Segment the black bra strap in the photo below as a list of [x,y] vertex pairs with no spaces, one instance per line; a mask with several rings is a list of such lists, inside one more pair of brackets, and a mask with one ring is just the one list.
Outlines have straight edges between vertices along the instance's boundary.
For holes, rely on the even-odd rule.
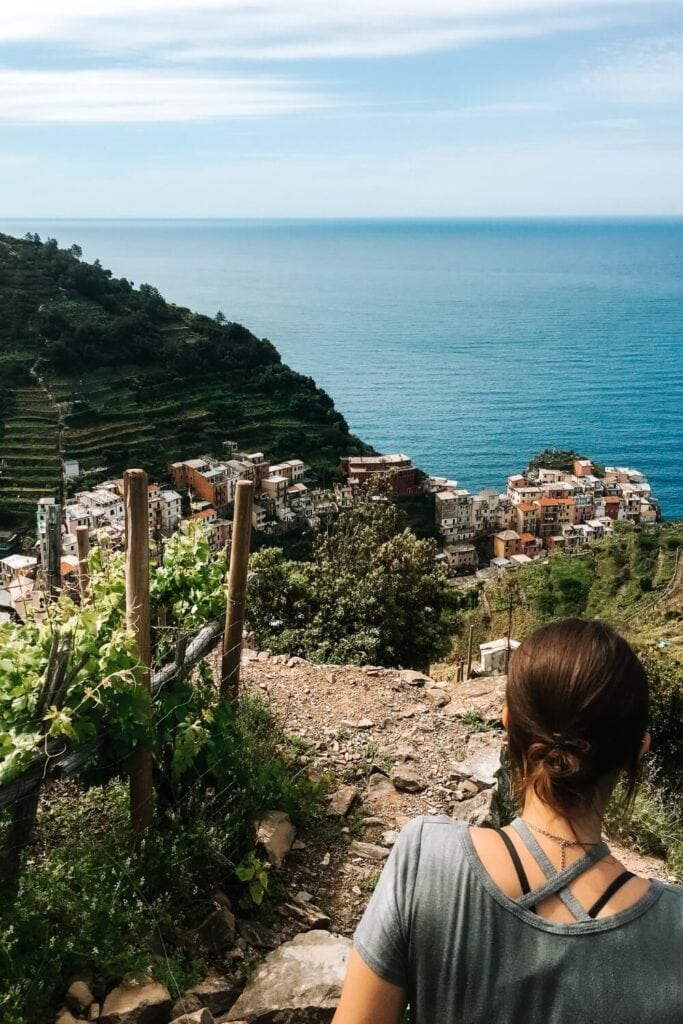
[[635,875],[629,871],[625,871],[615,878],[602,895],[591,907],[587,912],[590,918],[595,918],[615,893]]
[[525,895],[531,891],[529,881],[516,848],[509,836],[504,831],[493,826],[487,826],[493,828],[503,841],[507,849],[518,877],[522,890],[522,894]]

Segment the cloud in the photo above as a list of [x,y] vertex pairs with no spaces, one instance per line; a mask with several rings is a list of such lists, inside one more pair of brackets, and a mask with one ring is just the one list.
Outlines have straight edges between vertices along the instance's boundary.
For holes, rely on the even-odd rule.
[[679,104],[683,99],[683,36],[650,41],[610,57],[603,64],[588,71],[582,77],[581,86],[599,99],[632,105],[662,105]]
[[334,105],[334,99],[317,94],[293,79],[275,76],[229,76],[170,73],[156,70],[101,69],[64,71],[0,71],[0,122],[42,123],[178,122],[219,118],[254,117],[291,113]]
[[606,18],[618,18],[672,4],[672,0],[340,0],[191,0],[23,0],[0,5],[0,42],[35,41],[69,45],[89,53],[120,54],[142,53],[182,60],[233,58],[248,60],[278,60],[384,56],[432,51],[500,39],[565,31],[600,23]]

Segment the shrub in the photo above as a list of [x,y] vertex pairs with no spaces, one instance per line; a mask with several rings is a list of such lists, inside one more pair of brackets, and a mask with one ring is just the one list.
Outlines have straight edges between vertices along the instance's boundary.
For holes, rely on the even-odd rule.
[[203,966],[189,952],[184,936],[213,908],[208,895],[220,886],[238,901],[245,897],[244,866],[254,864],[253,819],[272,805],[287,811],[299,826],[318,815],[320,790],[290,768],[285,739],[262,702],[245,695],[235,711],[230,707],[207,718],[204,740],[190,762],[176,772],[172,791],[160,794],[158,823],[135,855],[129,829],[127,787],[118,779],[86,789],[74,783],[54,785],[46,794],[39,813],[34,839],[15,890],[0,897],[0,1024],[23,1024],[40,1014],[64,992],[70,974],[89,970],[101,984],[114,985],[125,977],[156,977],[176,995],[199,976]]

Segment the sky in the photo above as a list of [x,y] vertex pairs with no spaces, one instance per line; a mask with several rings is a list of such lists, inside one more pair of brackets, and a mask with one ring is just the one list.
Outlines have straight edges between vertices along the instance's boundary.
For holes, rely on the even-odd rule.
[[683,215],[683,0],[45,0],[9,0],[0,6],[0,215],[4,217],[369,217]]

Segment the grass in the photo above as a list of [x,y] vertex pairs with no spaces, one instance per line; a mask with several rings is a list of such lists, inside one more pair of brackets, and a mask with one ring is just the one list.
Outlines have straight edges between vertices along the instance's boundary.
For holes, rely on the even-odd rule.
[[650,781],[645,781],[638,791],[632,808],[626,813],[623,809],[623,791],[618,788],[610,805],[605,822],[608,836],[618,839],[643,853],[663,857],[669,871],[679,883],[683,883],[683,811],[680,806],[680,800],[667,799]]

